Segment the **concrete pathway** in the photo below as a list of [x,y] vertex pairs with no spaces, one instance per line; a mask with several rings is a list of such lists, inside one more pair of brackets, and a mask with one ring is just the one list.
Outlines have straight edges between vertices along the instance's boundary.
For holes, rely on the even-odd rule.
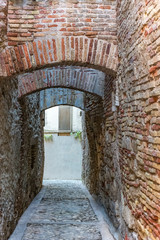
[[23,215],[18,224],[17,227],[12,235],[8,240],[114,240],[114,239],[110,232],[107,224],[104,220],[103,215],[100,210],[98,206],[85,188],[80,181],[45,181],[44,186],[42,190],[37,196]]

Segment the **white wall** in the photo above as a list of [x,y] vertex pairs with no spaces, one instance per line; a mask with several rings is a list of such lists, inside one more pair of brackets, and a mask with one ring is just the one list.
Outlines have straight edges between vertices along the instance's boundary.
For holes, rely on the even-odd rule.
[[48,130],[51,131],[56,131],[57,133],[58,129],[58,115],[59,111],[58,108],[60,107],[55,107],[45,110],[45,124],[44,131]]
[[58,136],[57,134],[53,134],[53,142],[46,142],[45,140],[45,154],[44,175],[44,180],[51,180],[55,179],[68,180],[74,180],[81,179],[82,169],[82,148],[79,139],[75,140],[74,136]]
[[[57,132],[58,131],[58,127],[59,111],[59,106],[58,106],[56,107],[55,107],[45,110],[45,124],[44,131],[53,131]],[[82,117],[80,115],[81,110],[75,107],[72,107],[72,113],[73,111],[72,118],[72,131],[74,132],[78,131],[82,131]]]
[[79,109],[75,107],[73,107],[73,114],[72,125],[72,129],[73,133],[75,131],[82,131],[82,114],[80,114],[82,110]]
[[[44,180],[60,179],[67,180],[81,179],[82,165],[82,148],[81,143],[79,139],[75,139],[74,135],[70,136],[58,136],[58,121],[59,107],[55,107],[49,109],[45,111],[45,121],[44,134],[46,134],[45,131],[50,132],[52,135],[53,141],[49,141],[49,142],[44,140],[45,151]],[[82,118],[80,115],[80,109],[73,107],[72,112],[73,110],[72,121],[72,132],[82,131]]]

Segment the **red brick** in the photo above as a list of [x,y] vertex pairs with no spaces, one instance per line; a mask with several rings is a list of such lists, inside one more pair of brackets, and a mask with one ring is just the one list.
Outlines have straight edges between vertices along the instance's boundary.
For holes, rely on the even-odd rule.
[[157,68],[157,66],[152,66],[149,70],[150,73],[153,73]]
[[17,37],[18,35],[18,33],[9,32],[8,34],[7,32],[7,36],[10,37]]
[[103,9],[111,9],[111,6],[107,5],[103,5],[105,6],[101,6],[98,8]]
[[90,42],[89,48],[88,57],[87,61],[90,62],[92,53],[93,43],[93,39],[91,39]]
[[91,18],[87,18],[83,20],[86,22],[91,22],[93,20]]
[[74,37],[71,37],[71,48],[74,49]]
[[58,15],[49,15],[46,17],[51,18],[58,18],[60,16]]
[[65,45],[64,38],[62,38],[61,46],[62,50],[62,60],[65,61]]
[[36,42],[33,42],[33,49],[35,58],[37,65],[40,65],[40,63],[38,55]]
[[43,24],[36,24],[35,23],[34,28],[44,28],[46,26]]
[[24,57],[23,47],[22,46],[18,46],[18,47],[20,54],[20,55],[23,59]]
[[50,40],[47,40],[48,48],[50,51],[51,49],[51,44]]
[[65,22],[67,20],[63,18],[58,18],[60,19],[55,19],[54,22]]
[[83,38],[81,36],[80,40],[79,53],[79,61],[82,61],[82,57],[83,47]]
[[53,41],[53,46],[54,56],[54,60],[57,61],[57,53],[56,44],[56,40],[55,39],[51,40]]
[[55,24],[50,24],[52,25],[48,25],[48,27],[57,27],[59,25]]
[[15,52],[16,56],[17,56],[17,60],[19,67],[19,68],[22,72],[23,69],[23,66],[22,61],[19,50],[18,51],[18,47],[16,47],[14,48]]
[[102,48],[102,52],[101,56],[100,65],[103,65],[104,56],[106,47],[106,43],[104,43]]
[[43,40],[43,49],[44,57],[46,61],[47,64],[48,62],[48,57],[46,45],[46,41]]
[[97,50],[98,40],[95,40],[94,45],[93,57],[92,58],[92,63],[96,62],[95,61],[96,54]]
[[110,52],[111,44],[108,44],[106,51],[106,53],[108,56]]
[[78,38],[75,38],[75,61],[78,61]]
[[29,37],[33,34],[29,33],[21,33],[20,36],[25,37]]
[[52,23],[52,20],[50,19],[44,19],[43,18],[42,23]]
[[31,68],[32,66],[29,56],[28,50],[26,44],[24,44],[23,47],[26,60],[28,64],[28,68]]
[[14,67],[11,56],[10,52],[7,48],[6,50],[6,54],[8,61],[10,69],[10,72],[13,74],[15,71]]
[[8,18],[11,19],[20,19],[22,17],[17,15],[12,14],[11,16],[9,13]]
[[12,41],[8,41],[8,46],[17,46],[18,44],[18,42]]

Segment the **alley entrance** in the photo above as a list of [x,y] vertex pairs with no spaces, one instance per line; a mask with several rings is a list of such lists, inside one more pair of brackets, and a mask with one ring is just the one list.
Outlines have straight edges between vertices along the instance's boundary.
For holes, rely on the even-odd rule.
[[44,139],[44,149],[45,153],[44,170],[44,180],[62,179],[63,180],[72,180],[81,179],[82,171],[82,142],[81,144],[82,138],[82,111],[76,107],[61,105],[62,106],[53,107],[49,109],[45,110],[45,116]]

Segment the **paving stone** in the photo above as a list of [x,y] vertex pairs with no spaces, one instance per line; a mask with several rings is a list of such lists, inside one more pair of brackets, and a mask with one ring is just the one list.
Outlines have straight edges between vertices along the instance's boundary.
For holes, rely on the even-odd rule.
[[49,220],[54,222],[61,221],[65,222],[70,220],[75,221],[81,222],[96,221],[97,219],[92,209],[88,200],[79,199],[73,200],[61,200],[43,199],[40,204],[36,212],[32,217],[32,222],[39,220],[42,221]]
[[65,189],[67,188],[49,188],[46,192],[44,196],[45,198],[49,198],[62,199],[62,198],[65,199],[71,199],[75,198],[80,199],[87,198],[85,192],[81,189],[73,188],[69,189],[69,186],[67,190]]
[[44,187],[45,191],[43,196],[39,204],[35,210],[30,217],[25,231],[22,240],[79,240],[77,239],[86,240],[101,240],[102,238],[100,231],[100,224],[92,208],[86,191],[82,184],[78,182],[66,182],[56,183],[48,184]]
[[37,240],[84,240],[100,240],[102,239],[100,233],[98,229],[95,225],[77,225],[79,226],[73,225],[56,225],[58,224],[52,225],[48,225],[34,224],[30,224],[32,225],[28,225],[26,232],[23,238],[23,240],[30,240],[28,239]]

